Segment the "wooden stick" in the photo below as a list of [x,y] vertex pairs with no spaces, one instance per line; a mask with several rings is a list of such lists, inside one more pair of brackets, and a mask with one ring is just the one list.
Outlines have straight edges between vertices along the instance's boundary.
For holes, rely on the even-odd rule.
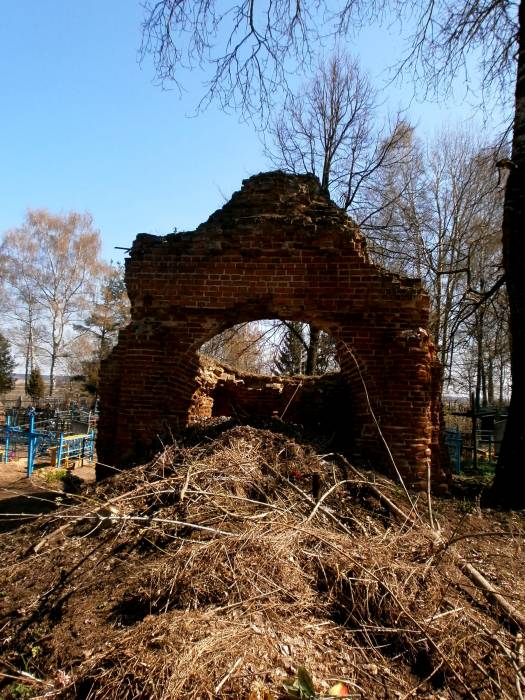
[[307,523],[308,522],[313,519],[318,511],[321,507],[324,500],[336,489],[340,486],[351,482],[348,480],[344,480],[339,482],[338,482],[326,491],[318,501],[310,514],[307,519]]
[[359,470],[352,465],[344,456],[338,453],[329,453],[326,457],[333,455],[343,463],[345,467],[354,473],[361,481],[378,499],[384,505],[395,515],[401,520],[405,522],[413,522],[412,514],[408,514],[390,499],[377,487],[363,476]]
[[236,661],[225,676],[223,678],[215,688],[215,694],[217,694],[226,682],[234,672],[244,658],[245,657],[241,656]]
[[487,599],[504,613],[507,618],[520,628],[525,629],[525,616],[512,605],[478,570],[465,560],[456,552],[452,549],[448,549],[451,555],[455,564],[477,587],[481,589]]

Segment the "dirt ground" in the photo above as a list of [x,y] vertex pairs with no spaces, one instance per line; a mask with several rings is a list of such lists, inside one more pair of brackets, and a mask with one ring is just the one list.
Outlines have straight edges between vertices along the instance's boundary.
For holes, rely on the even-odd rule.
[[[54,470],[50,468],[36,468],[31,478],[27,478],[27,459],[21,459],[7,463],[0,462],[0,533],[9,531],[32,519],[23,514],[33,515],[40,513],[48,513],[56,507],[63,495],[64,484],[52,478]],[[72,470],[71,474],[80,479],[86,484],[93,483],[95,479],[95,463],[81,465]]]
[[[481,510],[473,484],[458,486],[459,498],[433,498],[430,510],[424,494],[405,493],[399,484],[373,473],[356,470],[341,456],[323,454],[291,432],[216,425],[196,431],[145,464],[98,485],[88,483],[79,494],[64,495],[57,509],[0,535],[0,693],[2,700],[26,697],[167,700],[217,698],[260,700],[345,696],[363,699],[454,698],[521,698],[525,692],[523,636],[525,629],[525,514]],[[471,571],[481,572],[492,592],[475,582]]]
[[[26,459],[16,460],[8,463],[0,462],[0,500],[12,497],[12,495],[20,493],[31,493],[42,490],[46,484],[44,474],[51,470],[49,469],[36,469],[31,478],[27,479],[27,463]],[[95,467],[93,463],[75,467],[72,472],[82,479],[88,482],[94,481],[95,477]]]
[[21,490],[25,491],[34,489],[33,484],[26,477],[27,465],[26,460],[19,460],[6,463],[0,461],[0,499],[9,497],[10,490]]

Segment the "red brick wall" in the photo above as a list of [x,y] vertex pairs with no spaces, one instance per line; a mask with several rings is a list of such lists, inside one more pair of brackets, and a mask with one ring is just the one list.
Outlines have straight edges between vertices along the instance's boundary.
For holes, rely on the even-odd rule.
[[200,372],[197,378],[199,389],[194,396],[189,421],[195,421],[213,416],[232,416],[242,420],[276,417],[299,424],[311,432],[334,438],[344,432],[345,442],[349,441],[350,433],[347,422],[344,418],[349,406],[347,388],[341,374],[336,372],[317,377],[294,376],[289,377],[254,375],[223,366],[209,357],[202,356]]
[[[213,397],[203,391],[198,350],[205,341],[236,323],[267,318],[309,321],[328,333],[337,341],[341,375],[347,397],[339,419],[346,422],[355,448],[380,468],[389,469],[392,465],[371,414],[371,406],[399,468],[412,483],[423,484],[430,463],[436,483],[443,478],[440,463],[440,375],[435,350],[426,330],[430,305],[419,281],[396,276],[370,263],[364,238],[346,214],[321,194],[318,181],[313,176],[291,176],[276,172],[262,174],[244,181],[242,190],[193,232],[158,237],[145,234],[137,236],[126,264],[126,282],[132,306],[132,323],[120,333],[119,343],[102,368],[100,428],[97,447],[100,462],[121,465],[137,460],[160,446],[159,439],[186,426],[204,410],[213,411]],[[249,403],[247,390],[242,404]]]

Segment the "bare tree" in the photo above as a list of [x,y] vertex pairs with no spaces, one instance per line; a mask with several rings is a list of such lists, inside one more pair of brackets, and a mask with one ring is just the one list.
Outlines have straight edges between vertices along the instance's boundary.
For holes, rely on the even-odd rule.
[[2,256],[9,271],[8,282],[19,309],[25,310],[27,320],[28,346],[35,341],[34,334],[35,315],[41,325],[41,335],[38,340],[38,352],[47,359],[50,377],[49,390],[53,394],[57,363],[64,355],[65,349],[73,337],[72,325],[87,305],[95,278],[101,272],[99,232],[93,229],[92,217],[88,214],[71,213],[64,216],[54,215],[45,210],[30,210],[23,225],[6,233],[2,243]]
[[[501,191],[497,189],[492,157],[495,151],[491,148],[484,148],[468,138],[467,134],[442,135],[431,154],[429,169],[428,189],[433,215],[425,223],[423,232],[426,268],[424,274],[433,302],[432,328],[440,349],[440,358],[450,377],[453,360],[454,336],[472,292],[476,292],[476,281],[488,287],[501,275],[501,255],[498,243],[498,233],[501,229],[502,203]],[[485,271],[475,276],[476,261]]]
[[68,373],[76,379],[82,381],[85,389],[94,395],[98,394],[99,375],[101,361],[107,357],[117,341],[119,330],[128,324],[130,317],[130,305],[124,278],[124,267],[120,264],[115,265],[101,265],[101,274],[92,286],[93,296],[83,311],[84,318],[73,324],[73,328],[79,335],[68,344],[67,357]]
[[99,362],[106,357],[115,344],[119,330],[128,324],[130,317],[130,306],[124,278],[124,270],[122,265],[100,265],[101,276],[94,287],[94,294],[89,306],[86,306],[87,315],[81,322],[74,324],[74,329],[83,335],[87,335],[94,343],[93,352],[95,361]]
[[457,330],[454,335],[455,352],[453,370],[453,384],[458,390],[474,396],[476,408],[487,406],[505,406],[510,392],[510,337],[508,325],[509,310],[505,290],[503,286],[483,304],[475,306],[471,314]]
[[410,140],[412,129],[398,114],[389,124],[379,126],[377,113],[378,105],[377,95],[357,61],[339,53],[319,65],[313,80],[288,96],[278,116],[274,119],[270,132],[274,144],[267,146],[268,154],[275,165],[291,173],[312,173],[319,178],[323,192],[329,195],[363,227],[374,216],[377,199],[372,193],[378,188],[383,172],[400,166],[402,161],[411,157],[406,148],[400,148]]
[[24,386],[27,391],[29,377],[37,359],[38,345],[43,330],[40,322],[41,308],[33,279],[29,272],[32,268],[37,251],[36,242],[29,233],[25,234],[20,233],[18,246],[12,247],[7,237],[0,247],[0,255],[2,271],[3,287],[3,300],[4,316],[12,341],[24,358]]
[[308,352],[312,346],[309,336],[310,325],[305,322],[274,319],[242,323],[225,330],[208,341],[201,347],[201,352],[242,371],[263,374],[322,374],[339,369],[334,340],[327,334],[319,330],[318,354],[314,357]]
[[[459,346],[458,337],[466,331],[465,324],[471,316],[482,313],[478,303],[480,288],[489,289],[501,275],[501,248],[499,240],[503,200],[493,165],[497,157],[495,148],[480,142],[465,131],[443,131],[425,150],[418,144],[413,150],[415,157],[401,168],[397,168],[386,178],[383,196],[388,202],[376,219],[378,230],[372,233],[372,254],[391,269],[422,278],[431,298],[431,327],[447,381],[454,383],[457,376],[454,360]],[[391,200],[391,179],[396,181],[394,188],[402,193],[398,198]]]
[[[507,507],[523,508],[525,504],[525,470],[522,463],[525,446],[525,420],[522,405],[525,394],[525,369],[522,362],[525,352],[525,241],[522,231],[525,212],[525,190],[522,179],[525,166],[525,3],[485,0],[422,0],[416,4],[417,14],[416,30],[411,39],[412,48],[403,65],[415,71],[419,84],[434,92],[450,86],[452,78],[462,71],[469,73],[469,60],[473,57],[480,76],[483,94],[498,94],[500,104],[513,118],[511,157],[493,164],[507,171],[502,229],[503,255],[503,277],[483,294],[481,300],[489,298],[505,280],[510,313],[512,391],[508,419],[491,494],[492,500]],[[400,5],[414,13],[414,4],[403,1]]]
[[274,320],[273,324],[276,331],[277,342],[274,341],[271,356],[271,365],[274,372],[278,374],[293,374],[320,375],[338,370],[337,352],[334,340],[329,335],[312,324],[298,321],[284,321]]
[[238,370],[251,373],[264,373],[266,366],[264,347],[265,337],[268,333],[268,329],[263,329],[259,322],[248,322],[236,325],[213,337],[202,346],[201,352],[214,358],[221,362],[233,367]]
[[428,193],[426,150],[413,129],[395,148],[406,152],[395,159],[393,167],[384,167],[378,175],[376,188],[371,193],[374,199],[372,210],[375,214],[367,221],[367,235],[370,253],[375,262],[396,273],[423,278],[425,267],[424,241],[422,232],[431,209]]
[[[515,97],[515,112],[510,170],[505,191],[505,199],[503,223],[503,257],[510,312],[512,392],[507,425],[499,457],[492,495],[495,501],[508,507],[521,508],[525,507],[525,470],[523,466],[523,457],[525,445],[525,420],[522,406],[525,393],[525,369],[522,362],[525,352],[525,241],[523,237],[523,222],[525,214],[525,194],[522,177],[525,167],[525,7],[522,1],[519,6],[519,29],[517,46],[513,43],[512,48],[517,50],[517,75]],[[507,52],[504,50],[502,58],[507,62]]]
[[503,406],[510,395],[510,353],[509,306],[505,287],[501,287],[496,293],[492,295],[489,301],[487,312],[488,316],[487,323],[487,352],[486,357],[488,380],[488,404]]

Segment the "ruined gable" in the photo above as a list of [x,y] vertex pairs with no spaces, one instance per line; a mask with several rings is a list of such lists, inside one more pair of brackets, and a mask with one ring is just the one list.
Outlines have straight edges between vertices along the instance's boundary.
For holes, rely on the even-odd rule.
[[101,463],[120,465],[161,446],[158,440],[207,415],[215,415],[219,403],[237,402],[238,410],[269,415],[282,409],[279,401],[273,408],[269,395],[284,397],[290,386],[279,393],[259,383],[259,400],[253,400],[257,379],[232,382],[206,389],[198,350],[206,340],[237,323],[267,318],[306,321],[327,332],[336,340],[341,371],[337,414],[340,437],[347,437],[348,447],[379,468],[390,469],[391,460],[378,432],[377,421],[400,470],[412,483],[424,484],[431,462],[436,482],[443,479],[439,464],[440,413],[439,408],[440,373],[433,344],[427,333],[429,301],[419,281],[392,274],[370,262],[364,237],[347,215],[322,194],[316,177],[263,173],[244,181],[242,189],[195,231],[164,236],[137,235],[126,264],[126,283],[131,302],[131,324],[120,333],[118,345],[102,368],[101,411],[97,450]]

